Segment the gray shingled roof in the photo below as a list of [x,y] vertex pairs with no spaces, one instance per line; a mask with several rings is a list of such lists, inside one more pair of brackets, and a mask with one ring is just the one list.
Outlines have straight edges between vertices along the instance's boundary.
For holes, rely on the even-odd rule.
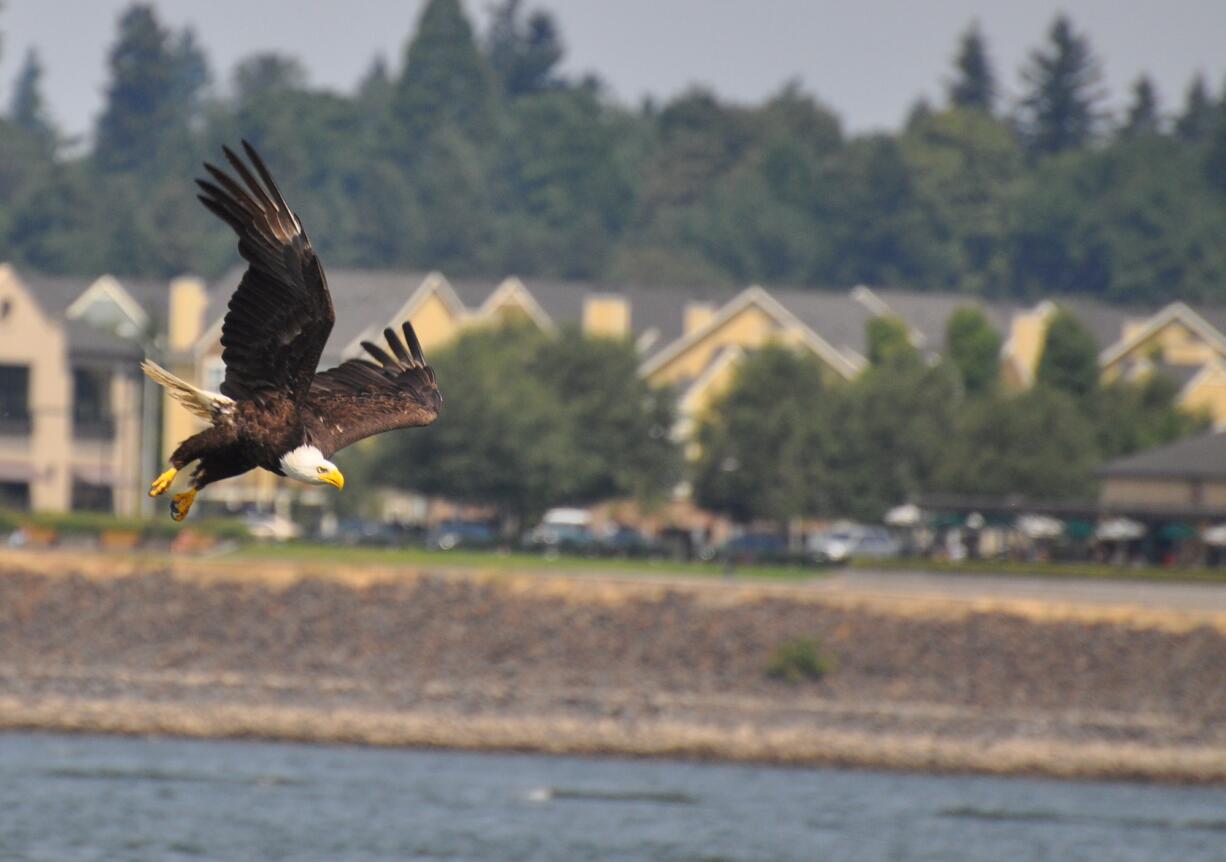
[[1074,314],[1083,325],[1091,332],[1101,351],[1114,344],[1121,338],[1126,323],[1148,319],[1160,309],[1134,306],[1119,306],[1109,305],[1095,300],[1072,297],[1065,297],[1055,300],[1056,304]]
[[97,279],[72,276],[52,276],[21,270],[17,272],[18,280],[27,287],[42,310],[48,315],[54,317],[62,317],[68,306]]
[[847,290],[840,291],[805,289],[782,289],[766,291],[830,345],[846,355],[853,353],[863,358],[867,357],[867,324],[873,315],[863,304],[855,300]]
[[1214,432],[1113,460],[1097,470],[1099,477],[1110,478],[1191,479],[1226,479],[1226,432]]
[[1190,306],[1189,306],[1207,322],[1221,333],[1226,334],[1226,306],[1215,305],[1199,306]]

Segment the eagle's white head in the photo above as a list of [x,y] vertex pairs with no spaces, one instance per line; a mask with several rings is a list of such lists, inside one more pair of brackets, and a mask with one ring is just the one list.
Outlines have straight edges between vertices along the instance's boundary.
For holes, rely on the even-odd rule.
[[341,490],[344,485],[344,477],[335,464],[327,460],[316,446],[304,445],[291,450],[280,458],[280,467],[286,476],[308,484],[329,484]]

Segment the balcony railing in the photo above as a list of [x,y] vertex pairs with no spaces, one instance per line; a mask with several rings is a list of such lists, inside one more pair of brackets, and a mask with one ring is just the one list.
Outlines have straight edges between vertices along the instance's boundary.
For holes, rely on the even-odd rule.
[[110,440],[114,438],[115,432],[115,423],[112,417],[98,416],[75,416],[73,424],[73,435],[75,439],[92,440]]
[[29,437],[32,431],[32,417],[27,414],[0,415],[0,437]]

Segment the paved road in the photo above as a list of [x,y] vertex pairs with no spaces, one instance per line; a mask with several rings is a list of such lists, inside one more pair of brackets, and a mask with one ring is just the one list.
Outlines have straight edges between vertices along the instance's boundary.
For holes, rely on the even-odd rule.
[[963,599],[1028,599],[1101,606],[1120,605],[1188,611],[1226,612],[1226,584],[1157,582],[1153,581],[1061,578],[1041,576],[1030,577],[897,571],[849,570],[815,583],[815,588],[835,592],[846,591],[896,597]]

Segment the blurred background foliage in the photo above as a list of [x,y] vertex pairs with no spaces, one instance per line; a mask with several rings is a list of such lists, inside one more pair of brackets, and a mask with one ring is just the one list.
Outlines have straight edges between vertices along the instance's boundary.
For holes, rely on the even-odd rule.
[[476,31],[457,0],[431,0],[416,23],[405,20],[406,49],[393,63],[377,57],[353,93],[314,88],[304,60],[273,54],[252,55],[227,72],[215,69],[191,30],[172,31],[148,5],[133,5],[120,17],[109,55],[109,83],[91,143],[63,139],[40,93],[43,69],[36,53],[27,54],[0,124],[0,249],[16,265],[54,273],[172,276],[188,270],[215,277],[235,259],[222,226],[195,204],[189,177],[225,143],[245,136],[265,152],[330,265],[443,270],[452,276],[509,274],[647,283],[847,286],[857,283],[1024,298],[1076,293],[1121,302],[1226,301],[1226,93],[1197,77],[1177,105],[1166,105],[1146,76],[1137,81],[1123,116],[1106,116],[1099,61],[1087,35],[1062,16],[1032,52],[1007,101],[989,47],[974,26],[953,41],[947,90],[937,102],[919,102],[898,132],[850,137],[833,110],[793,82],[759,104],[733,104],[699,88],[660,104],[623,105],[609,97],[597,76],[563,75],[564,40],[552,15],[514,0],[495,3],[483,33]]

